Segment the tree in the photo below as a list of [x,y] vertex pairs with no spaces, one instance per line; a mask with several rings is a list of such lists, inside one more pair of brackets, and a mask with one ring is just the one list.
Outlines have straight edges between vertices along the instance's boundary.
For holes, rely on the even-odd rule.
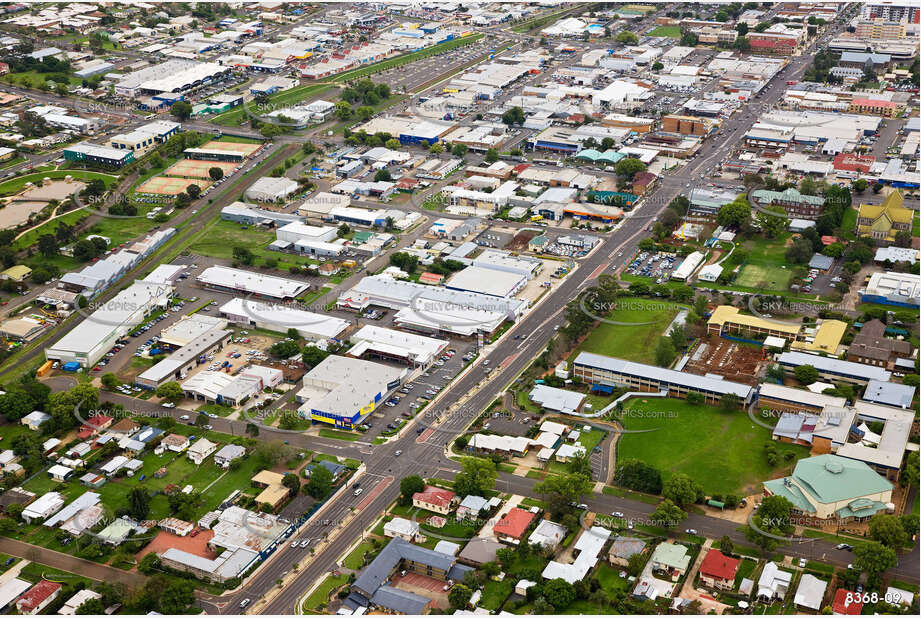
[[854,191],[858,193],[863,193],[868,188],[869,184],[867,180],[863,178],[859,178],[853,182],[851,186]]
[[741,401],[738,395],[734,393],[725,393],[720,397],[719,404],[719,408],[724,411],[728,412],[739,408]]
[[856,569],[865,573],[872,578],[881,573],[896,565],[898,561],[895,550],[880,543],[864,543],[856,546],[853,551],[854,555],[854,565]]
[[388,182],[392,180],[392,176],[388,170],[383,168],[376,172],[374,178],[375,182],[382,182],[380,181]]
[[269,348],[269,352],[273,357],[281,359],[284,358],[289,358],[296,355],[301,351],[297,343],[293,341],[278,341]]
[[561,475],[550,475],[543,481],[535,485],[533,490],[547,499],[549,511],[555,516],[561,516],[569,511],[571,502],[578,502],[583,495],[591,491],[591,479],[582,474],[569,474]]
[[786,537],[793,531],[793,527],[790,523],[790,513],[792,509],[792,505],[784,496],[766,496],[762,501],[757,513],[752,516],[752,525],[746,529],[746,538],[753,542],[766,552],[776,547],[779,541],[778,537]]
[[811,259],[814,249],[812,242],[805,238],[797,238],[793,243],[786,251],[785,256],[789,262],[796,264],[805,264]]
[[879,513],[871,518],[868,523],[868,528],[869,536],[874,540],[886,546],[894,549],[898,549],[906,545],[909,539],[909,535],[903,527],[902,522],[896,516],[883,513]]
[[543,593],[545,598],[556,610],[561,611],[568,607],[576,598],[576,593],[573,585],[561,578],[555,578],[543,585]]
[[417,475],[412,475],[402,478],[400,484],[400,491],[401,495],[400,502],[405,506],[412,504],[412,498],[415,493],[418,493],[423,491],[425,487],[425,483],[421,476]]
[[748,203],[744,198],[738,198],[734,201],[721,207],[717,214],[717,221],[719,225],[726,226],[740,226],[750,218],[751,214],[751,209]]
[[636,45],[638,42],[638,38],[636,34],[630,31],[624,30],[617,34],[615,40],[620,43],[628,45]]
[[241,246],[236,246],[232,248],[232,253],[233,259],[247,265],[252,265],[255,259],[255,255],[248,248]]
[[503,113],[501,119],[503,123],[509,126],[516,125],[522,125],[525,120],[525,115],[523,110],[520,106],[515,106]]
[[307,369],[312,369],[330,355],[329,352],[323,350],[315,346],[309,345],[304,348],[302,355],[302,361]]
[[170,110],[171,115],[183,121],[188,119],[192,113],[192,106],[190,103],[183,101],[177,101],[171,105]]
[[819,380],[819,374],[816,368],[810,365],[799,365],[794,370],[794,374],[797,380],[803,385],[807,386]]
[[59,248],[59,243],[55,236],[51,234],[44,234],[38,237],[38,251],[45,257],[52,257],[58,254]]
[[785,215],[784,208],[772,206],[758,212],[756,218],[766,238],[772,239],[776,237],[788,229],[789,220]]
[[454,484],[455,491],[461,495],[483,495],[488,491],[493,489],[497,475],[496,466],[492,460],[478,457],[466,457],[461,460],[462,471],[455,475]]
[[35,409],[36,403],[32,397],[25,393],[19,390],[13,391],[0,395],[0,413],[5,417],[7,421],[15,422]]
[[658,366],[668,367],[675,361],[676,353],[671,339],[667,337],[660,337],[655,349],[655,361]]
[[668,334],[668,336],[673,346],[676,351],[683,349],[687,342],[687,337],[685,327],[683,322],[672,327]]
[[191,200],[197,199],[201,194],[201,187],[195,184],[191,184],[186,188],[186,192],[189,196]]
[[211,167],[208,171],[209,176],[212,181],[217,181],[222,179],[224,175],[223,170],[219,167]]
[[652,466],[637,459],[627,459],[617,465],[614,476],[614,482],[625,488],[647,493],[658,494],[662,491],[663,486],[660,472]]
[[102,601],[96,598],[91,598],[81,604],[75,611],[75,615],[103,615],[106,608]]
[[180,384],[175,381],[169,381],[159,386],[156,390],[156,395],[162,399],[175,404],[182,400],[184,396],[184,393]]
[[687,475],[682,473],[678,473],[665,482],[662,489],[662,493],[663,497],[670,500],[680,507],[684,507],[699,501],[703,498],[703,489]]
[[469,587],[463,584],[455,584],[450,591],[448,595],[449,602],[452,608],[457,610],[464,609],[467,607],[472,596],[473,592]]
[[[283,485],[293,492],[297,492],[300,488],[300,482],[296,474],[290,473],[286,473],[282,479],[282,485]],[[314,469],[321,466],[317,465]]]
[[444,147],[439,143],[435,143],[430,146],[429,151],[431,154],[435,154],[436,155],[440,154],[444,151]]
[[149,511],[151,498],[147,490],[141,487],[134,487],[128,493],[128,511],[132,518],[138,521],[142,521],[146,518]]
[[646,165],[638,159],[630,157],[622,159],[615,165],[615,170],[616,174],[629,180],[632,180],[637,173],[644,172],[646,169]]
[[460,143],[456,143],[452,145],[451,151],[454,156],[462,158],[467,154],[468,148],[466,144]]
[[664,68],[664,64],[659,61],[655,61],[651,67],[654,72],[656,72],[660,71]]
[[370,119],[374,114],[374,108],[369,106],[360,106],[355,110],[355,114],[358,118],[360,120],[364,122]]
[[347,101],[338,101],[335,105],[335,114],[338,120],[342,121],[346,121],[352,116],[353,112],[351,104]]
[[732,540],[728,535],[724,535],[720,540],[720,550],[723,554],[727,555],[731,555],[734,550],[734,544]]
[[331,472],[325,466],[315,465],[311,471],[307,484],[303,486],[303,491],[317,500],[323,499],[331,493],[333,477]]
[[656,509],[651,513],[649,517],[652,522],[661,527],[670,528],[675,526],[687,517],[687,513],[669,499],[665,499],[657,505]]
[[494,148],[490,148],[486,151],[485,158],[486,163],[496,163],[499,159],[499,155],[498,151]]
[[391,150],[398,150],[401,146],[399,140],[394,138],[389,138],[385,143],[385,147]]

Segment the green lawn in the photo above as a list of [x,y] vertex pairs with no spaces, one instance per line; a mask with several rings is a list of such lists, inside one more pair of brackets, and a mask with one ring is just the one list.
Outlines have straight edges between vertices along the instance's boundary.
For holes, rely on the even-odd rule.
[[321,606],[325,606],[331,592],[348,581],[348,575],[340,575],[336,577],[330,576],[323,580],[313,593],[303,602],[303,609],[310,611],[321,610]]
[[659,26],[647,33],[647,36],[656,37],[660,37],[681,38],[681,30],[679,26]]
[[97,172],[78,170],[61,170],[57,171],[46,171],[19,176],[0,183],[0,196],[7,196],[17,193],[23,189],[26,183],[42,180],[47,177],[53,180],[58,179],[62,179],[66,176],[71,176],[76,179],[85,180],[101,179],[108,187],[118,178],[114,175]]
[[845,212],[842,218],[841,228],[846,238],[852,240],[856,238],[856,229],[858,214],[858,210],[855,208],[848,208]]
[[324,428],[320,428],[319,433],[320,437],[336,439],[348,441],[356,441],[360,438],[360,434],[343,431]]
[[483,608],[492,611],[498,610],[509,596],[514,590],[514,583],[511,578],[507,578],[500,582],[489,580],[484,585],[481,599],[478,605]]
[[605,316],[598,316],[610,320],[624,323],[619,325],[602,322],[590,333],[574,352],[573,357],[582,351],[591,352],[643,363],[654,363],[655,344],[682,306],[675,303],[650,299],[626,298],[619,301],[619,306]]
[[[808,451],[805,447],[770,441],[770,430],[754,424],[742,410],[724,412],[715,407],[689,404],[683,400],[650,398],[646,400],[634,398],[627,403],[622,421],[627,430],[650,429],[654,431],[624,434],[618,444],[617,459],[640,459],[659,469],[665,479],[675,473],[682,472],[699,482],[707,493],[746,493],[757,490],[759,482],[772,478],[781,472],[782,468],[769,466],[763,448],[768,441],[776,447],[781,463],[785,452],[793,452],[796,457],[808,456]],[[778,465],[791,468],[796,460]],[[628,414],[632,410],[641,411],[645,414]]]
[[361,569],[364,563],[364,557],[365,553],[373,549],[373,545],[369,540],[361,543],[347,556],[343,559],[342,564],[344,567],[355,570]]
[[268,245],[275,240],[275,232],[256,226],[249,226],[245,229],[241,224],[220,219],[207,227],[204,234],[190,245],[190,250],[194,253],[201,255],[224,259],[233,259],[233,248],[238,247],[246,248],[256,256],[256,265],[263,265],[266,259],[274,259],[278,262],[276,268],[286,272],[293,265],[319,264],[316,260],[296,257],[288,254],[269,250]]
[[742,287],[755,288],[765,290],[771,290],[780,292],[788,290],[791,276],[790,269],[779,266],[764,264],[747,263],[743,268],[735,280],[735,284]]
[[595,576],[604,591],[613,598],[627,591],[630,585],[629,581],[625,578],[620,577],[619,573],[620,569],[616,569],[606,563],[601,562],[595,572]]

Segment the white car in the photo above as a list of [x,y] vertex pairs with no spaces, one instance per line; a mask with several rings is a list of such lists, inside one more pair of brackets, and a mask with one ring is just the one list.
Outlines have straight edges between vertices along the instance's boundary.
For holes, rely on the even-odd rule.
[[167,408],[175,408],[176,403],[168,402],[163,404],[162,403],[162,407]]

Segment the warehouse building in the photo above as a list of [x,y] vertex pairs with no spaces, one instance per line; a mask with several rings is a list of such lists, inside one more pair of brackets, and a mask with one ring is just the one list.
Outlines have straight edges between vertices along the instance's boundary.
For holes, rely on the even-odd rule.
[[97,309],[85,319],[69,331],[59,340],[45,349],[46,359],[60,361],[61,363],[76,362],[85,368],[95,365],[115,343],[118,339],[143,322],[146,317],[157,308],[166,306],[173,292],[172,286],[135,283],[134,284]]
[[486,250],[472,260],[472,265],[480,268],[518,274],[530,279],[537,275],[542,268],[543,264],[540,260],[524,256],[515,256],[502,251]]
[[256,273],[239,269],[220,266],[213,266],[206,269],[199,274],[196,280],[204,287],[229,292],[248,294],[258,297],[280,299],[292,299],[304,293],[310,288],[309,284],[289,279]]
[[527,277],[519,273],[489,269],[473,265],[465,268],[452,275],[445,285],[446,289],[473,293],[502,298],[511,298],[527,285]]
[[288,178],[263,177],[256,180],[245,192],[245,197],[256,202],[280,202],[285,200],[298,190],[298,182]]
[[472,292],[464,292],[393,279],[385,276],[368,276],[359,281],[354,287],[340,295],[336,302],[339,308],[364,311],[372,305],[396,310],[395,323],[404,328],[431,333],[442,333],[468,337],[481,333],[485,335],[493,332],[506,320],[516,320],[527,306],[527,302],[522,300],[492,297]]
[[339,338],[350,325],[349,321],[331,316],[301,310],[291,306],[238,298],[234,298],[220,307],[219,311],[221,316],[236,324],[244,324],[284,334],[293,327],[301,336],[310,341],[315,341]]
[[291,214],[252,207],[243,202],[235,202],[221,209],[221,219],[231,221],[245,225],[264,225],[268,227],[275,226],[281,227],[290,223],[297,222],[301,220],[299,216]]
[[747,406],[752,400],[754,392],[751,386],[710,376],[702,376],[624,360],[582,351],[573,362],[573,374],[589,384],[627,388],[644,392],[665,392],[670,397],[685,398],[689,392],[695,392],[704,396],[706,403],[717,404],[723,396],[729,394],[737,396],[741,404]]
[[402,362],[414,367],[427,367],[439,357],[448,346],[448,341],[371,325],[365,325],[357,332],[348,338],[354,345],[348,350],[347,355],[356,358],[375,357],[393,361]]
[[167,95],[161,100],[169,102],[180,100],[185,93],[201,86],[217,82],[232,75],[232,68],[213,63],[204,63],[182,59],[173,59],[151,65],[136,71],[116,76],[115,94],[130,99],[136,98],[142,95],[153,95],[155,99],[159,96]]
[[205,331],[162,360],[140,374],[135,380],[137,386],[151,390],[155,390],[164,383],[175,380],[184,380],[191,369],[204,362],[202,357],[213,351],[219,351],[231,342],[233,332],[218,325],[213,325]]
[[862,302],[869,302],[917,309],[921,304],[921,276],[915,274],[891,272],[879,272],[872,275],[865,289],[860,292]]
[[296,395],[297,401],[302,404],[298,410],[300,415],[315,422],[350,429],[362,424],[385,398],[388,393],[397,388],[409,372],[409,368],[396,368],[381,364],[358,359],[335,355],[329,356],[306,374],[303,379],[303,387]]
[[65,160],[78,163],[92,163],[110,167],[119,168],[135,160],[133,151],[92,144],[88,142],[82,142],[65,148],[63,153]]
[[181,124],[168,121],[155,121],[142,126],[128,133],[116,135],[110,139],[109,146],[116,149],[133,151],[138,157],[166,141],[181,130]]

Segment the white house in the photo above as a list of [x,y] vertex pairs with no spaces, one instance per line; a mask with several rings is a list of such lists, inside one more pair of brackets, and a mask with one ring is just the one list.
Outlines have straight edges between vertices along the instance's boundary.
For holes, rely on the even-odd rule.
[[414,541],[419,534],[419,523],[402,518],[397,517],[384,524],[384,535],[391,538],[400,538],[409,542]]
[[205,438],[202,438],[197,441],[189,448],[187,453],[189,460],[198,465],[199,465],[209,456],[217,450],[217,444],[214,443]]

